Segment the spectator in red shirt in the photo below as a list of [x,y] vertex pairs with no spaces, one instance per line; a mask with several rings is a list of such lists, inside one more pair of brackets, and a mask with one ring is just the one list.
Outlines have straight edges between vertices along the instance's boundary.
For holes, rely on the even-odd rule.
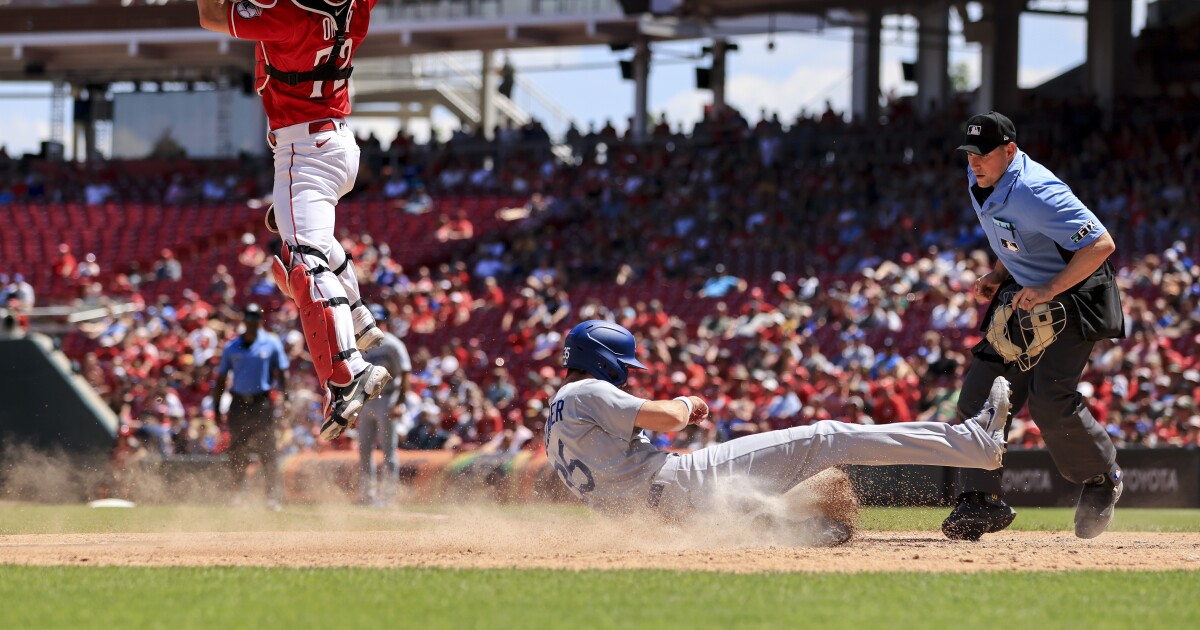
[[58,246],[58,257],[52,268],[54,275],[60,278],[72,278],[76,275],[77,262],[76,258],[72,254],[70,246],[66,243],[60,243]]

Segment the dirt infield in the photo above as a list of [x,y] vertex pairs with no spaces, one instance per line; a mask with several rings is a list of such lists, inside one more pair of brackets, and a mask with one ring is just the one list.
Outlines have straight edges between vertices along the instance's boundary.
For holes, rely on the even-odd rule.
[[796,547],[712,545],[693,539],[671,543],[664,540],[641,541],[632,533],[619,541],[606,534],[591,538],[559,536],[535,524],[525,536],[512,531],[487,533],[477,527],[473,534],[464,529],[465,523],[434,522],[432,527],[419,526],[407,531],[337,532],[227,532],[25,535],[0,536],[0,564],[158,566],[371,567],[524,568],[570,569],[669,569],[743,573],[766,572],[844,572],[881,571],[958,572],[1100,569],[1109,570],[1200,570],[1200,533],[1108,533],[1093,541],[1080,541],[1067,533],[1011,532],[990,536],[980,543],[953,543],[932,532],[870,532],[859,534],[848,546],[830,549]]

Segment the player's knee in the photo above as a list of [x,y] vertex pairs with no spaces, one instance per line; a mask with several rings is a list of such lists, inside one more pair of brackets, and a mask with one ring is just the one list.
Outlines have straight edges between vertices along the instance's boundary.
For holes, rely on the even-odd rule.
[[813,432],[818,435],[827,435],[839,432],[844,428],[845,423],[833,420],[821,420],[810,425]]
[[1050,425],[1055,424],[1060,420],[1074,415],[1081,403],[1081,396],[1078,392],[1070,391],[1058,391],[1051,393],[1031,394],[1029,400],[1029,409],[1031,417],[1040,425],[1044,423]]

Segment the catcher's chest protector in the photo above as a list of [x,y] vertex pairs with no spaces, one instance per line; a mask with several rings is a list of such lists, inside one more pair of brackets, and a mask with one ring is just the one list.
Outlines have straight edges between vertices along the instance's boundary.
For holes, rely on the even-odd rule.
[[344,32],[349,11],[345,10],[346,6],[354,1],[352,0],[291,0],[295,5],[308,11],[321,14],[331,18],[337,26],[339,31]]

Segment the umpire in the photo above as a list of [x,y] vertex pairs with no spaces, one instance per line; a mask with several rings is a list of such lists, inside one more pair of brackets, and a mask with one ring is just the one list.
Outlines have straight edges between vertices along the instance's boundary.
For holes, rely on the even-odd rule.
[[[974,287],[978,301],[991,300],[983,326],[986,338],[973,348],[974,359],[966,373],[958,402],[959,420],[972,416],[987,397],[993,379],[1003,375],[1013,384],[1012,411],[1017,413],[1026,402],[1059,471],[1066,479],[1083,485],[1075,516],[1075,532],[1079,538],[1095,538],[1108,527],[1123,486],[1114,446],[1105,430],[1092,416],[1076,388],[1097,340],[1124,337],[1124,318],[1109,256],[1116,250],[1113,238],[1095,215],[1056,176],[1016,147],[1017,132],[1010,118],[993,111],[968,119],[964,144],[956,150],[967,153],[969,198],[997,259],[992,271],[978,279]],[[960,491],[955,508],[943,524],[943,533],[951,539],[978,540],[983,534],[1001,531],[1013,521],[1016,512],[1001,499],[1001,471],[960,471],[958,477]]]
[[[378,397],[368,401],[364,406],[357,423],[357,433],[360,459],[359,476],[359,504],[384,507],[394,500],[398,482],[398,443],[396,427],[391,412],[398,404],[404,404],[408,391],[410,374],[412,370],[410,356],[404,343],[387,330],[388,317],[383,308],[373,304],[370,308],[378,327],[384,332],[383,342],[364,353],[364,360],[374,365],[385,367],[395,378],[388,383]],[[383,453],[384,469],[379,481],[373,452],[377,444]]]
[[281,490],[277,451],[275,414],[271,395],[273,382],[287,395],[286,370],[289,364],[281,342],[277,336],[261,330],[262,308],[251,302],[243,310],[244,332],[225,346],[218,368],[213,394],[218,424],[222,421],[220,406],[228,375],[232,372],[231,401],[226,418],[231,439],[227,452],[236,496],[240,498],[246,491],[245,473],[250,455],[257,455],[265,476],[268,508],[275,511],[281,509]]

